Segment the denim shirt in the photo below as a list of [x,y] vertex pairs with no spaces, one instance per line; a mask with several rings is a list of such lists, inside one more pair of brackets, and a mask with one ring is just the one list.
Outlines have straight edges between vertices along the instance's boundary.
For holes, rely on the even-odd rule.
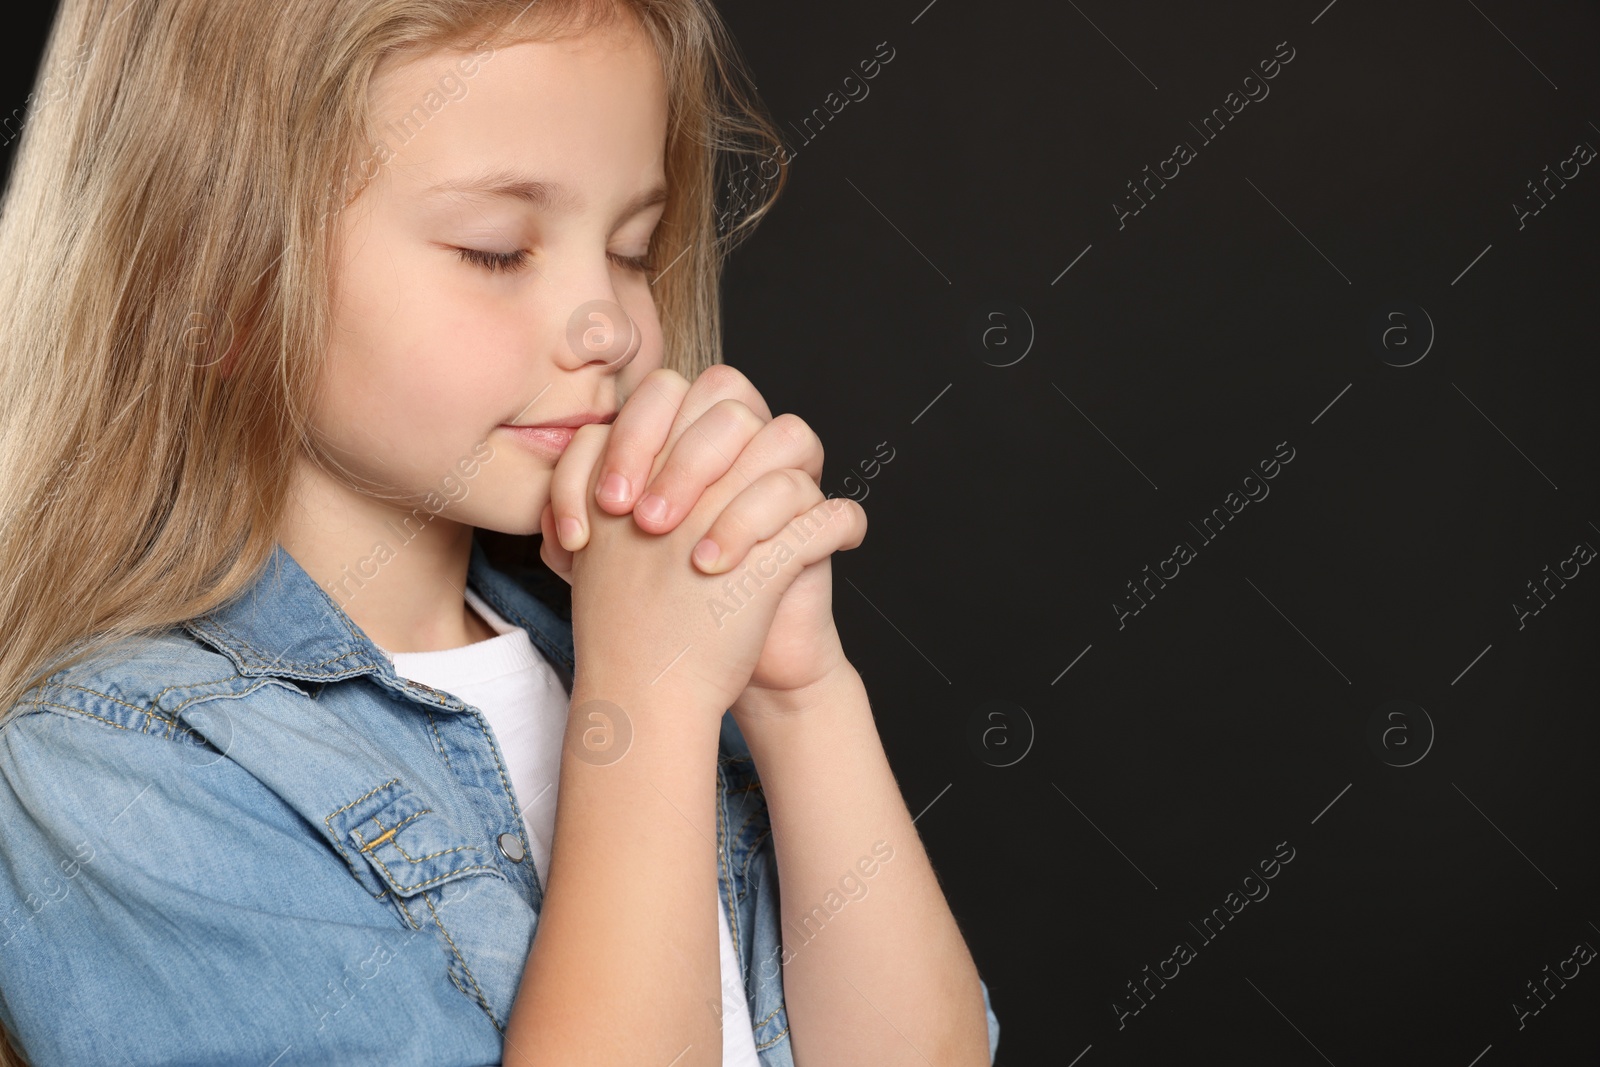
[[[389,660],[280,545],[248,593],[204,617],[65,669],[23,695],[0,728],[0,1021],[33,1064],[371,1064],[480,1067],[501,1062],[504,1033],[533,940],[543,892],[500,749],[482,713],[451,695],[396,675]],[[730,712],[723,715],[715,787],[719,890],[726,905],[761,1067],[794,1067],[783,998],[777,862],[757,768]],[[506,619],[523,627],[569,688],[575,659],[570,622],[491,563],[474,539],[467,582]],[[984,985],[991,1064],[1000,1031]]]

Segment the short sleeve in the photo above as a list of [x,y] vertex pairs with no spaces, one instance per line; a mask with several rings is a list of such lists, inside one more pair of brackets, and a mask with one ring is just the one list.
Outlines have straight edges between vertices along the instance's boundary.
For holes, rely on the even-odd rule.
[[995,1061],[999,1041],[1000,1025],[996,1015],[991,1005],[990,996],[987,986],[980,977],[980,986],[982,991],[986,1014],[989,1044],[989,1061],[992,1067]]
[[241,766],[215,752],[101,720],[82,710],[59,707],[8,718],[0,733],[0,1020],[35,1067],[53,1064],[359,1064],[499,1064],[502,1041],[494,1025],[451,982],[427,932],[410,929],[352,878],[345,863],[310,823]]

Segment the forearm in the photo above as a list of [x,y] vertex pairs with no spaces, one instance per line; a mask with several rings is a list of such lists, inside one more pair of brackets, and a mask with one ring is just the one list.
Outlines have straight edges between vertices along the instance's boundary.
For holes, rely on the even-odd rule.
[[[721,1002],[714,803],[718,721],[715,711],[685,706],[666,693],[649,690],[625,697],[579,675],[575,681],[561,765],[551,867],[533,944],[505,1035],[506,1067],[672,1063],[676,1067],[716,1067],[722,1062],[719,1018],[705,1006]],[[633,734],[622,756],[609,763],[578,758],[574,741],[596,725],[582,715],[586,701],[598,697],[625,706]]]
[[783,990],[797,1066],[904,1065],[951,1067],[989,1064],[987,1024],[977,971],[928,860],[881,746],[863,682],[849,666],[804,698],[804,708],[747,693],[733,709],[763,782],[778,862],[783,918]]

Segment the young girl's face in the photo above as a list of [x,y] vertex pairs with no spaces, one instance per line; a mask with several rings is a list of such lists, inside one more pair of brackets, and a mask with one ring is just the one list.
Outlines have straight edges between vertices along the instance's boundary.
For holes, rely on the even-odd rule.
[[[506,427],[536,425],[586,413],[612,416],[646,373],[662,364],[661,331],[648,274],[624,261],[645,256],[663,208],[667,89],[657,56],[641,30],[630,25],[557,42],[526,43],[473,53],[435,53],[380,69],[373,82],[374,126],[392,154],[369,187],[337,216],[343,246],[334,269],[333,338],[314,416],[321,435],[358,474],[403,487],[412,497],[403,507],[356,493],[318,473],[310,474],[312,496],[365,531],[387,518],[409,514],[428,497],[446,520],[513,533],[537,532],[558,453]],[[522,182],[522,196],[473,187],[487,174],[491,184]]]

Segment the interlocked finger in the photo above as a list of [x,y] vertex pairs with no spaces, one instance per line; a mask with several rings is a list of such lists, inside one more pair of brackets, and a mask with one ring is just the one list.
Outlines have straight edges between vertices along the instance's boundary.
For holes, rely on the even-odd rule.
[[[769,469],[729,501],[694,550],[693,561],[705,574],[720,574],[743,561],[754,547],[787,532],[786,543],[795,553],[808,544],[813,551],[803,554],[819,558],[829,552],[859,546],[866,531],[865,511],[853,501],[825,498],[808,471],[792,468]],[[823,544],[829,546],[819,556],[816,551]],[[815,545],[810,544],[820,536],[822,541]]]

